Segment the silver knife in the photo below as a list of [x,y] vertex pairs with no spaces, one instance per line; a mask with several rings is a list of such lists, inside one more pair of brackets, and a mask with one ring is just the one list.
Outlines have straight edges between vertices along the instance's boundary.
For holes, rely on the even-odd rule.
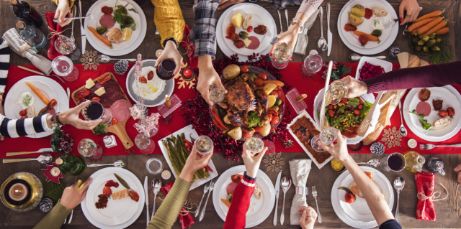
[[328,103],[327,102],[327,95],[328,93],[330,80],[333,66],[333,61],[330,61],[328,65],[327,75],[326,76],[324,89],[323,96],[323,100],[321,104],[320,111],[319,122],[320,130],[324,129],[325,127],[325,116],[326,108],[325,108]]
[[86,33],[85,33],[83,21],[82,16],[82,7],[81,0],[79,0],[79,15],[80,19],[81,39],[82,46],[81,49],[81,53],[84,54],[86,50]]
[[275,192],[276,202],[274,214],[273,225],[276,226],[277,224],[277,217],[278,203],[280,191],[280,183],[282,172],[278,172],[280,173],[277,175],[275,186]]
[[145,176],[144,183],[145,200],[146,210],[146,226],[148,225],[150,221],[149,206],[149,200],[148,196],[149,198],[148,191],[148,176]]
[[330,15],[331,7],[330,3],[327,3],[327,37],[328,47],[327,56],[330,56],[330,54],[332,50],[332,43],[333,45],[332,38],[332,33],[330,29]]

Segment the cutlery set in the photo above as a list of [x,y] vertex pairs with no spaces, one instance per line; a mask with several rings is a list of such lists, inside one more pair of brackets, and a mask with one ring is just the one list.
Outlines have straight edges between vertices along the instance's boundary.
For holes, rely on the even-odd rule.
[[[284,31],[283,26],[281,13],[281,9],[277,9],[277,12],[279,20],[280,31],[279,33],[283,32]],[[288,30],[289,24],[290,26],[288,11],[285,7],[284,12],[286,24],[286,30]]]

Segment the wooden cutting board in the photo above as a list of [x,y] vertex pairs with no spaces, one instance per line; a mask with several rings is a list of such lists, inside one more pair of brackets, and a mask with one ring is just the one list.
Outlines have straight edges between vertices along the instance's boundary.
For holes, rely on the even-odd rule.
[[[118,110],[115,112],[126,112],[129,114],[128,108],[132,105],[126,94],[125,94],[120,85],[112,73],[108,72],[98,77],[93,79],[96,84],[91,90],[87,89],[83,86],[79,88],[72,93],[72,98],[75,103],[78,104],[86,100],[91,100],[96,97],[98,97],[94,92],[96,88],[101,86],[105,88],[106,93],[99,97],[99,101],[105,108],[109,108],[116,102],[120,100],[126,100],[129,106],[123,107],[123,110]],[[112,133],[117,136],[122,143],[125,149],[129,149],[134,146],[133,142],[128,135],[126,129],[126,123],[130,116],[126,115],[122,120],[117,120],[116,123],[105,128],[106,132]]]

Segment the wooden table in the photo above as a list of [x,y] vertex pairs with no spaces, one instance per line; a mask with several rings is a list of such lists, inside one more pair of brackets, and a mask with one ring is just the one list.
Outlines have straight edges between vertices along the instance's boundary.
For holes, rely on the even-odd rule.
[[[442,183],[448,188],[450,195],[448,200],[436,202],[437,218],[436,222],[419,221],[415,219],[416,194],[413,175],[406,172],[401,174],[407,182],[401,196],[400,210],[401,214],[401,221],[404,227],[415,228],[456,228],[461,226],[461,220],[453,210],[452,206],[455,187],[455,175],[452,171],[455,165],[461,162],[461,155],[440,155],[445,162],[447,175],[443,177],[437,176],[436,181]],[[312,168],[308,181],[308,186],[316,185],[319,193],[319,206],[324,222],[315,226],[319,228],[345,228],[349,227],[338,219],[332,208],[330,199],[331,187],[338,174],[327,167],[321,170]],[[38,209],[25,213],[17,213],[0,206],[0,227],[17,228],[29,228],[40,220],[44,215]],[[141,53],[147,57],[154,57],[154,52],[159,46],[159,37],[155,35],[153,23],[153,7],[149,1],[138,1],[139,5],[144,9],[149,23],[145,40],[143,44],[131,54],[126,56],[133,57],[135,53]],[[347,1],[343,0],[332,1],[332,29],[334,42],[331,59],[342,61],[347,61],[351,52],[341,42],[334,24],[341,8]],[[127,163],[127,168],[141,178],[148,174],[143,165],[149,157],[141,155],[128,155],[126,156],[108,156],[103,158],[101,162],[112,162],[120,158]],[[12,165],[0,165],[0,180],[4,180],[10,174],[21,171],[28,171],[36,174],[40,173],[38,163],[32,162]],[[0,15],[4,18],[0,22],[0,34],[14,26],[16,20],[7,1],[0,1]],[[193,228],[221,228],[223,223],[215,211],[210,200],[204,221],[193,226]],[[452,23],[450,39],[455,53],[461,53],[461,23],[456,24]],[[63,226],[65,228],[92,228],[82,213],[81,208],[76,207],[72,224]],[[213,159],[220,173],[239,163],[225,160],[221,155],[217,154]],[[192,0],[183,0],[181,4],[186,21],[189,25],[193,26]],[[288,161],[292,159],[307,158],[306,153],[299,152],[283,154],[284,164],[284,175],[289,175]],[[31,4],[42,13],[56,8],[47,0],[30,0]],[[421,0],[420,4],[426,9],[439,8],[450,5],[451,1],[441,1]],[[317,21],[309,33],[309,49],[315,48],[319,34],[319,25]],[[460,20],[461,5],[457,3],[451,7],[450,21]],[[198,203],[203,190],[200,188],[189,193],[189,199],[193,202]],[[144,212],[130,228],[145,228],[145,222]],[[395,43],[403,50],[408,50],[408,45],[400,33]],[[11,63],[17,65],[29,62],[13,53]],[[273,214],[269,218],[256,228],[273,228],[272,222]],[[287,201],[286,214],[289,214],[289,205],[294,194],[294,188],[287,193]],[[372,155],[353,155],[357,161],[368,161]],[[261,3],[273,16],[277,15],[273,7],[267,3]],[[86,178],[97,169],[89,168],[78,178]],[[289,7],[290,19],[294,15],[297,9],[296,7]],[[394,7],[398,10],[399,0],[389,0]],[[92,1],[82,1],[84,9],[88,9]],[[77,177],[70,177],[65,180],[66,185],[75,181]],[[391,182],[398,174],[386,174]],[[268,173],[272,180],[275,181],[276,173]],[[308,204],[314,204],[312,196],[308,196]],[[296,55],[295,60],[299,61],[303,58]],[[282,228],[297,228],[297,226],[285,226]],[[81,44],[77,35],[78,48]],[[153,196],[151,192],[149,198],[152,202]],[[93,49],[88,43],[87,49]],[[160,154],[153,157],[161,158]],[[177,223],[174,228],[180,228]],[[282,207],[279,205],[279,214]],[[223,54],[218,53],[218,58]],[[79,34],[77,28],[75,34]],[[261,170],[265,170],[264,165]]]

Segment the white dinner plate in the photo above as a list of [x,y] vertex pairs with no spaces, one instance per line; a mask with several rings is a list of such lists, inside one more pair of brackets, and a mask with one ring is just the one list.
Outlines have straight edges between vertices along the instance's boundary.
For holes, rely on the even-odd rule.
[[[107,167],[109,168],[104,168],[97,171],[91,175],[92,180],[84,200],[82,201],[81,206],[83,212],[88,221],[96,227],[101,228],[110,228],[114,229],[121,228],[125,228],[131,225],[138,219],[142,212],[145,204],[145,195],[143,186],[140,181],[136,176],[136,175],[126,169],[114,167]],[[98,195],[101,194],[106,181],[113,180],[119,183],[119,187],[117,188],[112,187],[112,192],[124,189],[124,188],[116,178],[114,175],[116,173],[127,182],[131,189],[135,190],[139,195],[139,201],[135,202],[130,198],[126,198],[119,200],[114,200],[110,197],[106,208],[102,209],[97,209],[95,205],[98,199]]]
[[[356,201],[351,204],[344,202],[345,191],[337,189],[340,187],[349,187],[353,182],[353,176],[346,170],[336,179],[332,187],[331,194],[331,200],[333,208],[338,218],[348,225],[355,228],[373,228],[378,226],[378,224],[374,218],[364,198],[357,197]],[[384,174],[373,168],[366,166],[361,166],[361,169],[365,171],[369,171],[373,173],[373,180],[383,194],[391,212],[394,205],[394,193],[392,185]]]
[[[11,118],[20,118],[19,112],[23,109],[19,102],[22,94],[25,92],[29,92],[34,99],[33,107],[34,107],[36,113],[46,106],[39,98],[39,97],[32,92],[26,84],[27,81],[32,83],[48,96],[49,99],[54,99],[57,101],[57,105],[55,109],[57,112],[61,112],[65,111],[69,109],[69,99],[67,94],[63,87],[58,83],[52,79],[48,77],[40,76],[30,76],[25,78],[24,78],[14,84],[8,92],[5,99],[5,105],[4,103],[6,117]],[[49,136],[53,133],[52,132],[44,132],[26,136],[32,138],[40,138]]]
[[[258,173],[258,177],[256,180],[256,185],[262,190],[262,196],[258,201],[255,197],[251,197],[250,204],[248,211],[246,215],[246,228],[254,227],[258,225],[268,218],[272,211],[274,207],[275,203],[275,191],[274,186],[269,178],[263,171],[259,170]],[[216,211],[220,218],[224,221],[228,212],[228,208],[221,200],[221,198],[225,198],[227,195],[226,188],[231,182],[231,176],[235,174],[243,174],[246,170],[244,165],[240,165],[238,166],[232,167],[227,170],[219,177],[215,183],[213,194],[213,204]]]
[[[120,56],[125,55],[130,53],[140,46],[143,41],[146,34],[147,28],[146,16],[145,15],[142,8],[138,4],[132,0],[98,0],[91,6],[87,12],[86,16],[88,17],[84,22],[84,26],[87,40],[96,50],[104,54],[111,56]],[[99,20],[102,15],[101,8],[104,6],[109,6],[114,7],[116,3],[120,5],[120,4],[132,6],[133,10],[128,10],[128,14],[133,18],[136,24],[136,29],[133,31],[132,36],[130,41],[126,41],[116,44],[112,44],[112,49],[99,40],[88,30],[88,26],[92,26],[96,28],[100,25]],[[115,26],[119,26],[117,22]]]
[[[324,89],[321,89],[316,96],[314,100],[313,108],[314,114],[314,119],[317,124],[317,126],[320,122],[319,116],[320,112],[320,107],[323,100],[323,93]],[[347,138],[347,144],[356,144],[363,140],[364,138],[364,136],[357,136],[353,138]],[[361,97],[363,100],[373,104],[375,101],[375,96],[372,94],[364,94],[366,95],[362,95]]]
[[[360,54],[367,55],[373,55],[382,52],[391,46],[397,37],[400,23],[392,21],[389,26],[384,28],[380,37],[380,42],[369,42],[364,46],[361,45],[357,37],[351,32],[344,31],[344,25],[349,22],[348,15],[353,5],[360,4],[365,7],[370,8],[378,6],[384,9],[388,12],[387,19],[390,20],[398,19],[397,14],[392,6],[385,0],[351,0],[345,4],[339,13],[337,26],[339,35],[343,43],[351,50]],[[372,26],[374,18],[375,19],[385,20],[383,18],[379,18],[375,16],[369,19],[364,19],[363,23],[356,28],[362,32],[371,33],[373,29]]]
[[[277,28],[274,20],[271,14],[267,10],[260,6],[256,4],[250,3],[241,3],[233,6],[227,9],[220,17],[217,23],[216,32],[216,38],[218,46],[225,55],[230,58],[232,55],[237,54],[240,62],[248,61],[248,56],[254,53],[257,53],[261,55],[264,55],[270,52],[272,46],[271,43],[277,34]],[[260,38],[260,46],[256,50],[252,50],[245,48],[238,49],[234,45],[232,41],[226,38],[226,31],[231,19],[232,15],[238,12],[242,12],[246,14],[251,14],[253,18],[252,24],[254,28],[261,23],[267,27],[267,33],[264,35],[259,35],[252,33],[250,34]],[[237,33],[240,30],[236,30]]]
[[[171,171],[175,178],[179,176],[175,171],[172,165],[171,161],[169,157],[167,148],[163,145],[162,141],[169,137],[178,135],[184,133],[186,139],[190,141],[191,141],[191,138],[198,139],[198,135],[194,128],[193,130],[192,124],[187,126],[163,138],[158,141],[158,144],[165,159]],[[212,171],[209,172],[209,177],[205,179],[198,179],[194,181],[191,185],[190,190],[192,190],[208,182],[213,179],[219,175],[215,166],[211,158],[208,164]]]
[[392,71],[393,67],[392,63],[388,61],[379,59],[372,57],[368,57],[365,56],[361,57],[357,66],[357,68],[356,72],[355,79],[360,80],[360,71],[365,63],[367,62],[370,64],[383,67],[385,73]]
[[431,92],[431,96],[427,101],[431,106],[431,111],[430,115],[424,118],[430,123],[432,123],[439,118],[438,112],[434,110],[432,103],[432,99],[443,99],[443,109],[449,107],[453,107],[455,111],[455,114],[451,123],[446,127],[439,129],[432,129],[427,130],[423,129],[418,119],[417,115],[409,113],[414,109],[415,109],[420,100],[419,101],[418,93],[423,88],[414,88],[409,91],[404,101],[402,113],[405,121],[407,125],[413,133],[422,139],[429,141],[436,142],[444,141],[449,139],[456,135],[461,130],[461,94],[452,86],[448,85],[443,87],[434,87],[428,88]]
[[[126,79],[127,90],[129,95],[131,99],[138,103],[143,104],[147,107],[153,107],[158,106],[164,103],[167,95],[171,97],[173,93],[175,83],[174,78],[165,81],[161,79],[157,76],[155,67],[156,60],[152,60],[142,60],[142,74],[146,76],[149,71],[154,71],[154,78],[146,84],[142,84],[136,81],[135,66],[132,67],[129,72]],[[151,91],[154,90],[155,92]]]

